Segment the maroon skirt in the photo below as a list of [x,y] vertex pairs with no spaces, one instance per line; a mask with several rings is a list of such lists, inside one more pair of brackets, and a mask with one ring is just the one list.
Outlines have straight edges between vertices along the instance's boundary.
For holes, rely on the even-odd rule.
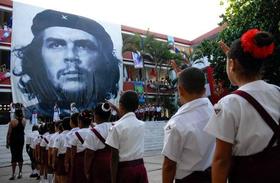
[[106,148],[96,151],[94,157],[93,163],[91,169],[92,170],[89,178],[88,183],[111,183],[111,171],[110,167],[111,161],[111,151],[109,147],[106,147]]
[[145,168],[143,159],[137,159],[137,160],[121,162],[119,162],[118,168],[117,179],[117,183],[148,183],[147,173]]
[[77,153],[76,154],[74,158],[74,162],[72,166],[73,166],[71,173],[72,173],[71,178],[72,178],[71,182],[78,183],[86,183],[87,181],[84,170],[84,150],[83,152]]
[[55,168],[54,171],[56,175],[60,176],[64,176],[68,174],[66,173],[64,164],[65,154],[59,154],[57,158],[56,156],[55,164]]

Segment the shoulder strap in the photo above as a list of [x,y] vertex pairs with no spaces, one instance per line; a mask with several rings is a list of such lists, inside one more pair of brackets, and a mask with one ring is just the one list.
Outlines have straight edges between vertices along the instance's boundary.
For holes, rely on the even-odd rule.
[[232,93],[240,96],[247,100],[257,111],[262,118],[271,129],[273,130],[274,134],[270,141],[268,145],[265,149],[268,149],[272,147],[276,140],[278,140],[278,144],[280,140],[280,120],[278,125],[275,121],[268,113],[258,101],[249,94],[247,92],[239,90],[237,90]]
[[83,139],[78,132],[75,132],[75,134],[82,144],[84,143],[84,140]]
[[92,128],[91,130],[98,138],[104,145],[106,145],[105,141],[106,141],[101,135],[95,128]]
[[43,138],[48,145],[49,143],[49,142],[45,137]]

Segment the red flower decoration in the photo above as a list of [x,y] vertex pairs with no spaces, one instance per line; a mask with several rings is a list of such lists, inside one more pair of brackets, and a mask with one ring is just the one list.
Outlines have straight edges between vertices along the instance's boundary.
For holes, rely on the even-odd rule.
[[253,57],[259,59],[263,59],[272,54],[274,50],[276,44],[272,43],[270,45],[261,47],[257,46],[254,41],[254,37],[255,37],[257,33],[262,32],[257,29],[251,29],[244,33],[241,38],[241,42],[243,49],[243,50],[245,53],[247,52],[251,53]]

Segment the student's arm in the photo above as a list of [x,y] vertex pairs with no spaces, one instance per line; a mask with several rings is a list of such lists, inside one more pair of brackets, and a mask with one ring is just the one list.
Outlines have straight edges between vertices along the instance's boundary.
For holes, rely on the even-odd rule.
[[232,144],[228,143],[218,139],[216,139],[216,147],[214,156],[212,164],[212,183],[226,183],[229,172],[230,166],[231,166],[232,150]]
[[174,177],[175,177],[176,169],[176,162],[175,162],[171,160],[167,157],[165,155],[162,169],[162,177],[163,183],[173,183]]
[[87,148],[85,151],[84,166],[85,174],[87,178],[88,180],[89,178],[89,177],[92,166],[95,153],[96,152],[92,150]]
[[[73,146],[72,144],[71,151],[71,157],[72,161],[74,161],[77,151],[77,146]],[[73,163],[75,162],[70,162]]]
[[118,169],[119,155],[118,149],[116,149],[112,147],[111,148],[112,152],[111,167],[111,179],[112,183],[116,183],[117,181],[117,173]]
[[222,50],[223,50],[224,54],[226,54],[227,55],[230,49],[229,46],[228,46],[221,40],[220,42],[219,40],[219,45]]
[[52,165],[52,154],[53,148],[49,147],[48,152],[48,166],[51,167]]
[[118,117],[120,117],[120,113],[118,107],[111,103],[112,102],[106,101],[110,106],[112,109],[116,111]]
[[57,148],[53,148],[52,157],[52,168],[55,169],[55,164],[56,162],[55,161],[58,153],[58,149]]
[[69,167],[71,156],[71,148],[67,147],[66,151],[64,164],[65,168],[65,171],[68,172],[69,171]]

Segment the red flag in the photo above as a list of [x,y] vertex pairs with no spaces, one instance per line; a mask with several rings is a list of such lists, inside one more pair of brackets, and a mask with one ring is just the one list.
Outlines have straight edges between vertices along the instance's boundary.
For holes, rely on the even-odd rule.
[[155,69],[153,67],[149,73],[150,76],[155,77],[156,77],[157,73]]

